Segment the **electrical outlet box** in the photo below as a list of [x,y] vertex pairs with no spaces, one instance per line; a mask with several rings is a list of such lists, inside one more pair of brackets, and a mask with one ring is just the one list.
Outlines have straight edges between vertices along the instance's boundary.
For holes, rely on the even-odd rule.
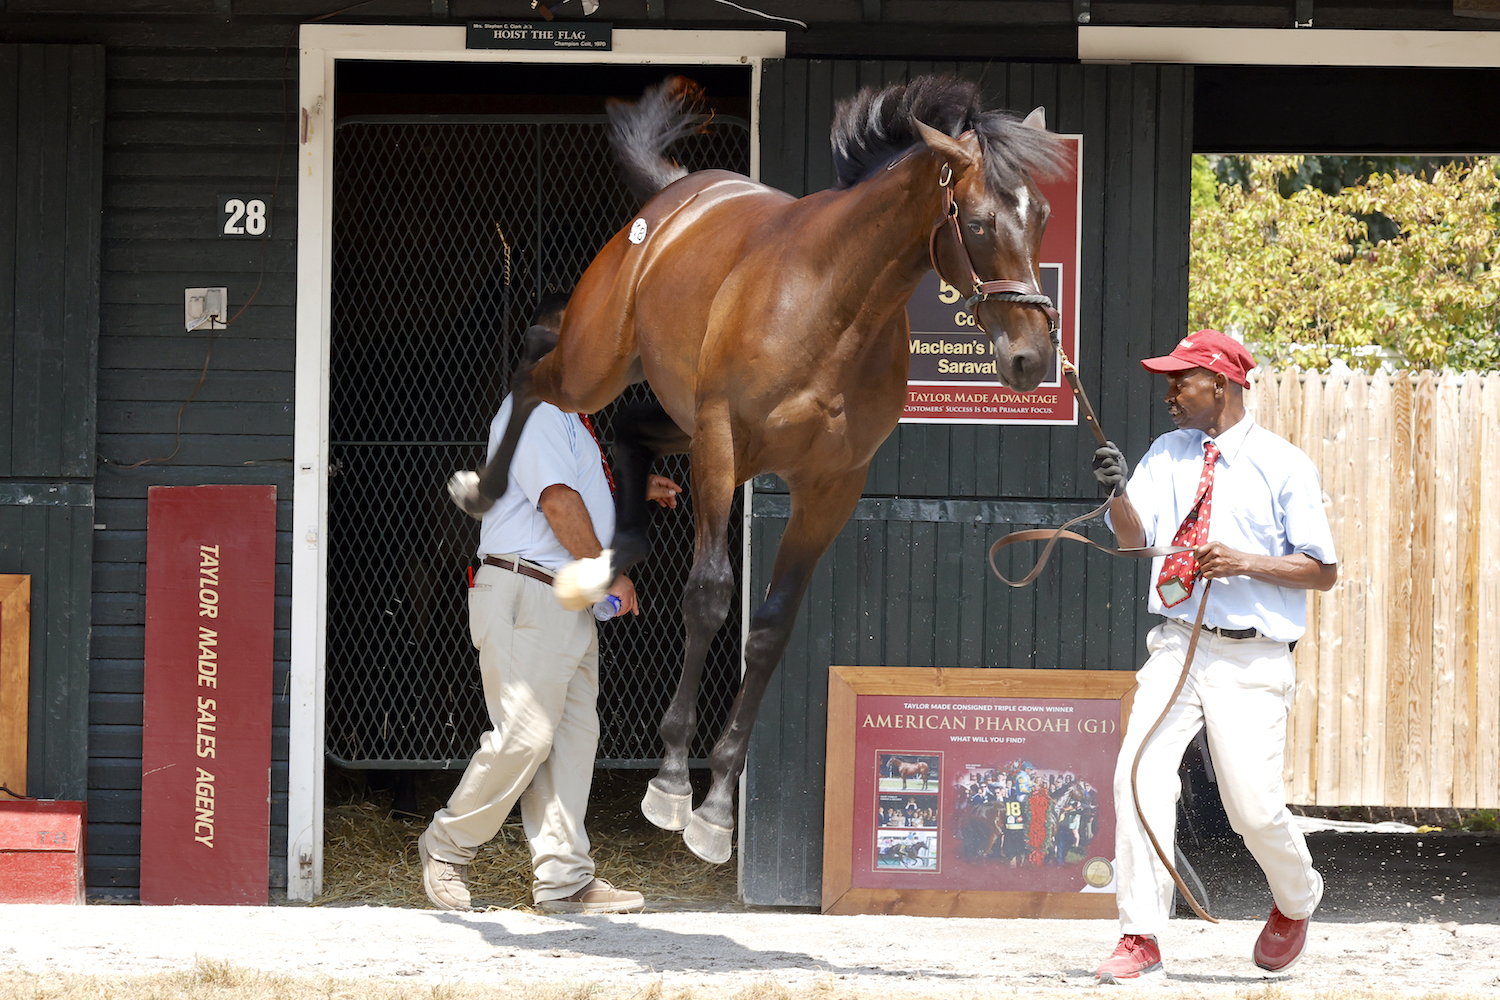
[[206,329],[226,329],[228,315],[227,298],[227,288],[223,287],[185,288],[185,330]]

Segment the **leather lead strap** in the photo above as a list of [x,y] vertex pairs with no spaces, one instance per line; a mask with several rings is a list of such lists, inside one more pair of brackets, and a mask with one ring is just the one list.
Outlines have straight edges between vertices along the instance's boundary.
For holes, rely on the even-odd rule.
[[[1126,558],[1150,558],[1190,551],[1190,547],[1176,546],[1160,546],[1120,549],[1103,546],[1084,536],[1069,530],[1073,526],[1101,515],[1109,506],[1107,499],[1104,504],[1053,529],[1028,529],[1009,533],[990,546],[989,558],[991,569],[1001,581],[1014,588],[1027,586],[1039,576],[1057,543],[1064,539],[1083,543],[1109,555]],[[995,556],[1002,549],[1021,542],[1044,540],[1046,544],[1031,570],[1019,580],[1011,580],[1000,572],[995,562]]]
[[1161,713],[1146,733],[1135,755],[1131,769],[1131,786],[1135,812],[1155,851],[1184,899],[1196,915],[1210,923],[1220,922],[1200,905],[1163,849],[1147,821],[1140,803],[1137,782],[1137,773],[1146,746],[1174,707],[1189,675],[1201,632],[1207,596],[1213,581],[1206,579],[1183,667],[1176,685]]
[[[1102,515],[1109,508],[1110,498],[1100,505],[1087,513],[1071,519],[1056,529],[1028,529],[1007,534],[992,545],[989,555],[991,569],[1001,581],[1014,588],[1028,585],[1038,577],[1059,541],[1064,539],[1083,543],[1112,556],[1127,558],[1151,558],[1189,551],[1188,547],[1172,545],[1121,549],[1104,546],[1068,529]],[[1031,570],[1020,580],[1013,581],[1000,572],[995,562],[995,556],[1001,549],[1025,541],[1046,541],[1045,545]],[[1089,400],[1081,384],[1076,368],[1062,351],[1058,335],[1054,335],[1060,367],[1076,398],[1080,409],[1097,442],[1103,446],[1107,441]]]
[[1088,398],[1081,384],[1077,369],[1063,352],[1060,341],[1060,331],[1054,335],[1054,344],[1057,350],[1060,368],[1078,402],[1080,410],[1096,441],[1101,446],[1109,444]]

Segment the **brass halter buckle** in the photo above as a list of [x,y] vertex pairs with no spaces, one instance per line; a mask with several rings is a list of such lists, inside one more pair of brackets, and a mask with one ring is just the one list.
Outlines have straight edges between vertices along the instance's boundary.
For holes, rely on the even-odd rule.
[[944,163],[941,169],[940,174],[938,179],[940,187],[948,187],[952,184],[953,178],[953,174],[950,164]]
[[1052,331],[1049,331],[1052,335],[1060,367],[1060,371],[1065,375],[1076,373],[1077,369],[1066,353],[1060,342],[1060,337],[1056,332],[1056,324],[1052,324]]

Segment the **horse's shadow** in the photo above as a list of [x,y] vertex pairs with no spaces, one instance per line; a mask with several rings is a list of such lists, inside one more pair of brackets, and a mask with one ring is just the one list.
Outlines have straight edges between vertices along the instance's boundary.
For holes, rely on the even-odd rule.
[[957,971],[837,964],[805,952],[753,949],[726,935],[686,931],[612,919],[604,915],[562,915],[545,917],[560,924],[556,929],[523,934],[514,933],[498,922],[476,921],[454,913],[440,912],[434,914],[439,921],[477,934],[486,946],[541,952],[563,950],[601,958],[617,958],[635,963],[641,972],[693,972],[770,971],[782,968],[905,980],[916,973],[929,980],[968,979],[970,975]]

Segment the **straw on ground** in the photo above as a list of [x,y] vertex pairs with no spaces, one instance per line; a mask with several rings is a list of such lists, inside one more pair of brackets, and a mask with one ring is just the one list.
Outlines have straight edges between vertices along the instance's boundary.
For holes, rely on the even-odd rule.
[[[416,908],[429,906],[420,881],[416,843],[433,811],[441,807],[458,774],[423,776],[417,787],[418,813],[393,816],[385,799],[353,787],[342,790],[325,809],[324,886],[314,905],[358,903]],[[688,852],[679,834],[654,828],[640,813],[638,804],[648,776],[643,772],[597,771],[587,819],[598,874],[617,885],[643,892],[650,906],[675,906],[695,903],[734,906],[736,894],[736,865],[707,865]],[[483,846],[470,868],[471,892],[477,904],[523,910],[531,905],[531,861],[517,810],[493,841]]]

